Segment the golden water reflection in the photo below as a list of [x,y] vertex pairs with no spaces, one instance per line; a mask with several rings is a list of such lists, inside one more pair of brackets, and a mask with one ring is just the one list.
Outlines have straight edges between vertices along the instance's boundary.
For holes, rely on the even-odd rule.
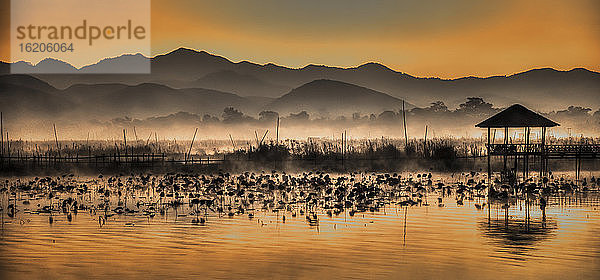
[[208,278],[227,279],[268,278],[285,279],[290,278],[313,279],[317,278],[391,279],[405,278],[416,279],[504,279],[508,278],[535,279],[593,279],[600,275],[600,213],[598,195],[552,197],[547,205],[545,221],[539,208],[519,201],[512,203],[508,210],[508,223],[500,203],[481,208],[474,205],[486,203],[484,199],[467,200],[459,206],[453,198],[444,197],[444,207],[436,205],[437,195],[429,194],[429,206],[404,206],[388,204],[377,212],[356,213],[352,217],[348,211],[329,216],[324,210],[317,213],[318,224],[301,215],[294,217],[287,211],[256,210],[252,219],[247,214],[230,217],[210,214],[204,225],[192,224],[188,206],[153,217],[123,214],[110,217],[104,226],[100,227],[96,216],[81,211],[68,222],[66,215],[54,215],[52,224],[48,223],[49,215],[20,212],[12,219],[3,214],[3,224],[0,242],[0,264],[4,279],[115,279]]

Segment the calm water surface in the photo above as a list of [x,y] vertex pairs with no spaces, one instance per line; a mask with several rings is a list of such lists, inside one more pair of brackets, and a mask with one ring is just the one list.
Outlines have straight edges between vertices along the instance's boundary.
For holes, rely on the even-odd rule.
[[[8,194],[3,194],[2,228],[0,242],[0,264],[4,279],[101,279],[220,278],[229,279],[270,278],[283,279],[292,278],[315,279],[341,278],[374,279],[600,279],[600,197],[595,190],[584,193],[555,195],[549,198],[545,220],[537,202],[527,205],[520,199],[511,199],[507,221],[501,204],[486,205],[478,209],[487,200],[479,197],[467,199],[460,206],[454,196],[444,196],[441,208],[438,198],[443,194],[431,191],[424,200],[430,205],[402,206],[391,202],[375,212],[355,213],[352,217],[348,211],[329,216],[325,210],[317,211],[318,223],[309,223],[305,216],[286,209],[275,212],[271,209],[249,211],[255,215],[249,219],[248,212],[230,217],[209,211],[204,225],[192,223],[191,207],[187,204],[150,218],[139,214],[112,215],[103,226],[99,225],[98,214],[80,210],[69,223],[65,214],[53,213],[53,223],[49,224],[49,214],[28,212],[45,204],[45,199],[31,200],[31,205],[19,205],[19,210],[13,219],[6,214]],[[90,196],[81,200],[98,199]]]

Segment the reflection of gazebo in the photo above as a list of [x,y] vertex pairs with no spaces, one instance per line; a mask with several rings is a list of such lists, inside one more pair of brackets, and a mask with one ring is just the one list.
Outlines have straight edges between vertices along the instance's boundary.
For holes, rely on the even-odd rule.
[[524,251],[536,248],[541,241],[553,236],[558,227],[556,221],[552,220],[545,221],[537,220],[509,220],[498,219],[500,220],[482,221],[478,222],[478,228],[483,236],[489,239],[494,243],[499,245],[502,249],[515,254],[520,254]]
[[[540,159],[540,171],[541,175],[546,171],[547,165],[545,136],[547,127],[552,127],[559,126],[559,124],[530,110],[519,104],[515,104],[476,125],[476,127],[487,128],[487,141],[488,175],[489,180],[491,180],[491,156],[498,155],[503,156],[504,160],[504,170],[503,174],[507,175],[507,164],[508,156],[513,156],[515,164],[515,176],[518,168],[518,158],[522,156],[523,162],[523,174],[527,177],[529,170],[529,155],[538,155]],[[524,133],[525,143],[517,144],[509,143],[509,129],[524,128]],[[504,128],[504,144],[496,144],[491,142],[491,128]],[[530,128],[541,128],[541,142],[536,144],[530,144]]]

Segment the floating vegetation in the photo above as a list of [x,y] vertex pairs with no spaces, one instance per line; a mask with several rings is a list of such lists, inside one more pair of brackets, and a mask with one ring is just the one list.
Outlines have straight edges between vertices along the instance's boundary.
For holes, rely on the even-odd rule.
[[[114,217],[125,215],[143,216],[151,219],[169,212],[175,212],[174,219],[204,225],[210,217],[228,217],[245,216],[252,220],[257,210],[281,213],[283,222],[287,214],[291,217],[304,216],[308,224],[316,227],[319,223],[319,215],[336,216],[346,212],[351,216],[364,212],[377,212],[391,204],[399,207],[430,206],[444,207],[448,199],[458,206],[463,206],[466,201],[475,201],[472,207],[481,210],[491,202],[508,208],[510,201],[519,198],[534,202],[546,208],[546,198],[552,194],[594,191],[598,189],[598,181],[593,177],[584,180],[580,185],[561,176],[536,182],[529,180],[514,187],[498,184],[489,189],[485,181],[485,176],[477,172],[451,174],[450,176],[436,176],[430,173],[368,173],[330,174],[323,172],[310,172],[290,174],[273,171],[269,173],[254,173],[248,172],[237,174],[224,173],[196,175],[181,173],[161,175],[98,176],[94,178],[81,178],[73,174],[51,177],[20,178],[12,180],[5,180],[1,193],[6,207],[6,215],[11,218],[16,217],[20,211],[35,214],[49,215],[48,223],[53,224],[55,216],[64,216],[68,223],[79,213],[86,213],[98,219],[98,223],[101,228]],[[126,226],[136,226],[133,222]]]

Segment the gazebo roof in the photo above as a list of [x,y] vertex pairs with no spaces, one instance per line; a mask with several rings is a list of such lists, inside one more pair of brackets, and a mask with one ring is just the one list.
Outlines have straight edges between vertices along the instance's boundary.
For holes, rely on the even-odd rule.
[[519,127],[552,127],[559,126],[559,124],[539,114],[534,112],[519,104],[515,104],[476,125],[476,127],[487,128]]

